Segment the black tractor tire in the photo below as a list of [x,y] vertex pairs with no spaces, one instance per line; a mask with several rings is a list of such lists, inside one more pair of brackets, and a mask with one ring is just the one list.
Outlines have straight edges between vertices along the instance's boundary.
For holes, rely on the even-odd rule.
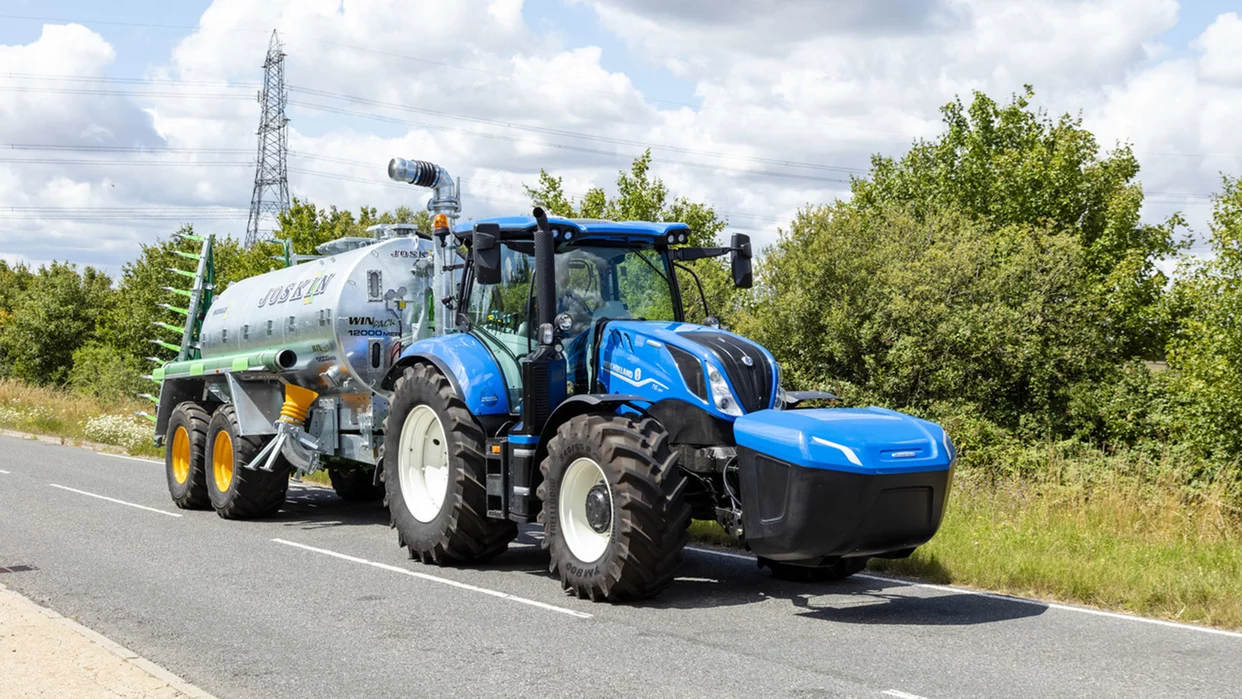
[[[636,420],[620,415],[585,415],[572,418],[558,428],[540,468],[544,479],[537,492],[544,505],[540,519],[545,525],[544,547],[550,549],[550,573],[558,576],[564,589],[582,599],[615,602],[653,597],[670,585],[681,562],[683,547],[688,543],[691,509],[685,498],[687,480],[677,465],[677,456],[669,447],[667,432],[653,419]],[[559,500],[561,489],[571,465],[583,458],[593,460],[603,476],[608,495],[603,507],[610,508],[608,540],[602,554],[589,563],[576,556],[568,543]],[[588,517],[591,505],[583,505]]]
[[770,569],[773,578],[788,581],[814,583],[840,581],[864,570],[870,557],[840,558],[830,563],[816,566],[805,566],[776,561],[764,558],[758,558],[758,564],[760,568],[766,567]]
[[[290,466],[285,458],[278,454],[271,471],[251,470],[246,467],[273,437],[238,437],[238,423],[234,406],[226,404],[215,411],[208,428],[208,440],[205,460],[207,467],[206,482],[211,504],[219,516],[226,519],[252,519],[275,514],[284,503],[288,486]],[[232,447],[231,474],[226,477],[228,470],[217,465],[217,456],[221,457],[220,466],[228,463],[227,453],[216,454],[218,450]]]
[[165,462],[167,483],[172,500],[179,508],[198,510],[209,509],[211,505],[206,485],[206,470],[207,437],[210,415],[202,405],[188,400],[177,405],[170,414],[165,440]]
[[378,501],[384,497],[384,487],[382,483],[378,484],[374,483],[374,471],[366,469],[351,467],[329,469],[328,473],[331,484],[337,495],[343,500],[351,502],[363,502]]
[[[390,525],[397,530],[399,546],[407,547],[410,558],[437,565],[483,560],[503,553],[518,533],[515,522],[487,517],[484,456],[485,433],[446,377],[437,368],[421,363],[406,368],[396,382],[385,421],[381,479],[385,487],[384,502],[390,513]],[[400,474],[400,441],[407,418],[417,406],[426,406],[434,412],[446,441],[448,472],[446,490],[438,511],[426,521],[418,520],[404,498]]]

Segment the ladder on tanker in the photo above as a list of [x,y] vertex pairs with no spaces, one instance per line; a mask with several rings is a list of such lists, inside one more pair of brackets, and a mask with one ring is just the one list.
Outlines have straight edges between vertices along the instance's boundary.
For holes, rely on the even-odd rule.
[[[163,303],[158,306],[181,317],[181,325],[156,320],[153,325],[180,338],[180,345],[161,339],[151,339],[151,343],[176,354],[175,361],[183,361],[201,358],[201,347],[200,334],[202,322],[214,296],[215,286],[215,268],[213,256],[214,235],[203,236],[187,233],[176,233],[171,240],[176,243],[189,241],[201,243],[199,253],[176,250],[170,251],[178,257],[194,261],[196,266],[193,272],[176,267],[166,267],[167,271],[190,280],[190,289],[171,286],[162,287],[164,290],[178,297],[186,299],[185,306]],[[163,366],[170,360],[156,356],[146,358],[158,366],[150,375],[144,377],[162,388],[163,378]],[[149,393],[139,394],[158,406],[159,396]],[[154,423],[158,418],[146,412],[138,412],[140,416],[145,417]]]

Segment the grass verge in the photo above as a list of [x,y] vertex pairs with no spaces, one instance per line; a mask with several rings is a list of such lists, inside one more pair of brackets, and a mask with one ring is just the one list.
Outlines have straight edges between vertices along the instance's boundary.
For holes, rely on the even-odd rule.
[[94,442],[118,447],[131,455],[154,457],[162,456],[162,451],[152,445],[153,428],[149,420],[133,415],[138,410],[150,410],[151,404],[129,399],[114,399],[104,400],[60,390],[31,386],[16,381],[0,379],[0,427],[61,438],[66,443]]
[[[1087,605],[1153,617],[1242,631],[1242,519],[1235,494],[1221,484],[1201,485],[1193,491],[1176,482],[1157,483],[1123,476],[1080,478],[996,481],[958,472],[944,522],[935,537],[906,560],[871,559],[869,569],[941,584],[955,584],[1027,597]],[[732,547],[736,545],[714,521],[694,521],[691,535],[698,542]]]
[[940,532],[907,560],[873,560],[870,568],[942,583],[952,583],[1032,597],[1077,603],[1142,615],[1242,630],[1242,520],[1227,489],[1217,486],[1190,493],[1174,484],[1164,486],[1118,478],[1108,484],[1044,482],[991,482],[959,476]]

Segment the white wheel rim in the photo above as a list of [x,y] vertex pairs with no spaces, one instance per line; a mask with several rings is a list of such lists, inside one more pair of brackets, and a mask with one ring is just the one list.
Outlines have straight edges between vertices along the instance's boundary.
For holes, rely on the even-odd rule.
[[602,483],[608,491],[608,506],[612,508],[611,491],[601,468],[594,460],[583,457],[572,462],[566,470],[561,483],[558,498],[558,517],[561,533],[572,554],[584,563],[591,563],[602,557],[610,541],[613,529],[613,519],[610,515],[606,531],[598,532],[591,526],[587,517],[587,496],[595,486]]
[[447,443],[442,425],[434,410],[426,405],[418,405],[413,408],[407,416],[401,431],[398,456],[398,475],[402,497],[408,510],[415,519],[421,522],[430,522],[439,514],[447,493],[449,478],[449,465]]

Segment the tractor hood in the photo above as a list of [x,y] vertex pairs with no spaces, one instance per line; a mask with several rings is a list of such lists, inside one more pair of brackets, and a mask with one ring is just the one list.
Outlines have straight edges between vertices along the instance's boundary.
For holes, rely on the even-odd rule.
[[597,376],[608,392],[638,394],[656,400],[676,398],[698,406],[717,416],[731,420],[746,413],[774,407],[780,379],[778,365],[770,353],[758,344],[733,333],[697,324],[655,321],[616,320],[606,323],[599,340]]

